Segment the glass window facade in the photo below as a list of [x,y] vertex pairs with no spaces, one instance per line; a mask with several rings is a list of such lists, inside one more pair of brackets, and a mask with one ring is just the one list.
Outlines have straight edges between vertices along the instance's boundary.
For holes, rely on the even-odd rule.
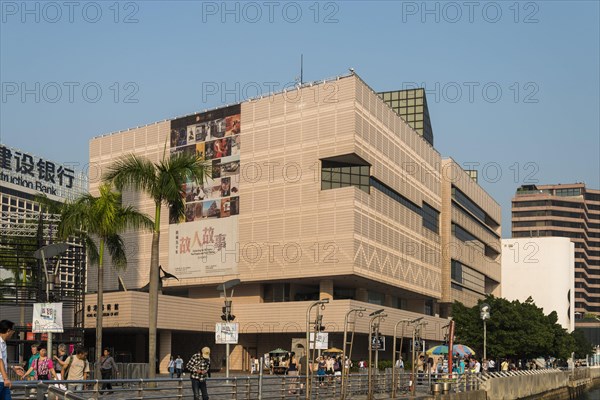
[[481,294],[485,294],[485,276],[481,273],[453,259],[451,262],[451,279],[453,283]]
[[423,88],[417,88],[415,89],[399,90],[379,93],[379,96],[405,121],[421,136],[433,147],[433,133],[428,109],[425,91]]
[[423,226],[436,234],[439,234],[439,211],[424,202],[422,207],[420,207],[374,177],[371,177],[371,186],[404,206],[422,217],[423,221]]
[[422,209],[423,225],[426,228],[436,233],[440,232],[439,231],[439,212],[435,209],[427,204],[428,203],[423,203]]
[[582,195],[581,188],[570,188],[568,189],[556,189],[555,191],[555,195],[558,196],[578,196]]
[[324,190],[351,186],[355,186],[369,194],[370,192],[369,180],[370,174],[370,166],[366,165],[358,165],[324,160],[322,161],[321,178],[321,189]]

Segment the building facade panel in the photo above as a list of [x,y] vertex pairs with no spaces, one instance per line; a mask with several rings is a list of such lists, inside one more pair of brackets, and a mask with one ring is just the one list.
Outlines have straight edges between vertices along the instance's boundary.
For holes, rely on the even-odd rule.
[[444,285],[442,289],[443,316],[451,315],[451,302],[459,301],[468,306],[472,306],[489,294],[500,296],[501,261],[500,242],[501,229],[500,225],[501,217],[500,207],[488,193],[465,171],[451,158],[442,160],[441,174],[442,198],[442,272]]

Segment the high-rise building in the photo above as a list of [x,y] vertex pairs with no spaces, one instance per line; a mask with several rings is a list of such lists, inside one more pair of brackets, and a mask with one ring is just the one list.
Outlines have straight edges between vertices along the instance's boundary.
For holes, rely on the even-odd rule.
[[572,184],[544,185],[525,185],[518,188],[515,196],[512,200],[512,238],[543,237],[569,237],[575,246],[575,317],[582,317],[587,313],[600,315],[600,190],[587,188],[584,183],[574,183]]

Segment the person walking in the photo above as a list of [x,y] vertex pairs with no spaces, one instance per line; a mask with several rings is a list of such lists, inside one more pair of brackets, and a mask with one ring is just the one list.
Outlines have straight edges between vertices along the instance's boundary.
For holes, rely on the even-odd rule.
[[210,369],[210,347],[203,347],[200,352],[193,355],[186,365],[191,374],[191,381],[194,400],[209,400],[209,396],[207,391],[206,378],[208,377]]
[[56,374],[52,360],[47,357],[47,349],[43,346],[39,346],[39,357],[33,360],[32,366],[23,374],[27,377],[30,373],[34,373],[34,380],[39,380],[48,381],[46,380],[56,379]]
[[170,376],[171,380],[172,379],[174,378],[175,370],[175,362],[173,356],[170,356],[170,360],[168,365],[168,369]]
[[175,369],[177,376],[177,378],[181,378],[183,370],[183,366],[184,362],[180,355],[179,354],[175,360]]
[[0,323],[0,400],[12,400],[11,390],[12,384],[8,374],[8,358],[6,341],[10,339],[14,333],[14,322],[7,320],[2,320]]
[[[80,346],[75,349],[74,353],[67,360],[67,365],[63,369],[65,375],[64,379],[70,381],[76,381],[87,380],[89,377],[90,368],[87,359],[87,350]],[[83,383],[76,383],[74,384],[69,384],[68,387],[70,390],[79,391],[83,390]]]
[[[108,348],[104,348],[103,355],[100,359],[100,368],[102,380],[109,380],[113,378],[113,370],[117,376],[118,372],[118,369],[113,357],[112,357]],[[110,382],[103,382],[100,393],[102,394],[104,390],[108,389],[109,390],[108,394],[112,394],[113,390],[112,386]]]
[[57,353],[59,354],[53,356],[53,360],[56,361],[55,365],[55,369],[57,376],[57,380],[61,380],[63,379],[62,372],[63,368],[66,364],[67,355],[66,346],[65,344],[59,344]]
[[[34,361],[40,356],[39,353],[38,349],[40,345],[40,344],[36,342],[31,345],[31,350],[32,354],[29,359],[27,365],[27,369],[30,370],[32,366]],[[35,378],[35,373],[33,370],[28,376],[26,373],[26,379],[29,380],[34,380]]]
[[292,352],[289,360],[287,372],[288,376],[292,376],[294,378],[290,378],[290,384],[288,394],[296,394],[298,383],[297,385],[298,379],[299,371],[301,367],[300,363],[298,362],[294,352]]

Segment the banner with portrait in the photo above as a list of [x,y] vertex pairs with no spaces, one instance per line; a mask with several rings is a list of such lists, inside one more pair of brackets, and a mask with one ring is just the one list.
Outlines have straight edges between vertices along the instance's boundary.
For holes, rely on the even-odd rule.
[[241,106],[235,105],[184,117],[171,121],[170,149],[171,155],[181,153],[194,154],[204,160],[205,164],[210,170],[210,175],[201,182],[187,181],[184,187],[186,207],[184,220],[180,221],[174,215],[170,216],[169,270],[179,278],[227,275],[237,273],[237,259],[233,254],[225,255],[230,251],[236,251],[238,236],[238,219],[239,209]]

